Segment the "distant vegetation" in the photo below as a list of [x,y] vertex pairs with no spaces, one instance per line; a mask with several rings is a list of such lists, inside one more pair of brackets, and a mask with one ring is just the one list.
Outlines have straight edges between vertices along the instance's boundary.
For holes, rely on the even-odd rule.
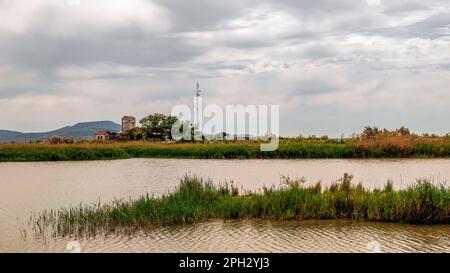
[[172,125],[178,121],[179,121],[177,117],[164,115],[164,114],[155,113],[155,114],[148,115],[140,120],[141,127],[137,127],[129,131],[123,133],[124,139],[129,140],[160,140],[160,141],[172,139],[171,133]]
[[404,127],[391,131],[385,129],[381,130],[376,127],[366,127],[361,135],[354,136],[347,143],[350,147],[354,148],[361,157],[412,157],[446,157],[450,156],[450,134],[442,137],[436,135],[424,134],[420,136],[416,134],[411,133],[410,130]]
[[194,143],[190,142],[134,141],[110,142],[80,141],[55,137],[47,141],[35,142],[28,144],[18,144],[12,143],[0,144],[0,161],[55,161],[78,160],[93,160],[139,158],[179,158],[222,159],[277,158],[285,159],[292,158],[413,158],[450,157],[450,136],[422,135],[413,134],[406,127],[391,131],[374,127],[367,127],[362,133],[348,138],[332,139],[325,136],[321,137],[313,137],[281,138],[279,149],[273,152],[260,152],[260,141],[206,141]]
[[390,182],[382,189],[370,191],[360,185],[352,185],[352,175],[345,174],[339,181],[327,188],[323,188],[320,182],[310,187],[304,186],[304,181],[285,178],[281,187],[264,188],[256,192],[241,192],[233,184],[215,185],[211,181],[187,176],[183,178],[179,187],[172,193],[159,197],[145,196],[133,201],[117,201],[110,204],[87,205],[54,211],[45,211],[33,217],[31,222],[36,232],[44,235],[50,228],[55,236],[86,233],[95,234],[100,231],[110,231],[120,228],[144,228],[153,225],[185,224],[210,219],[296,219],[300,220],[311,219],[348,219],[391,222],[401,222],[427,224],[450,224],[450,188],[443,186],[436,186],[425,180],[418,181],[416,185],[404,190],[395,190]]

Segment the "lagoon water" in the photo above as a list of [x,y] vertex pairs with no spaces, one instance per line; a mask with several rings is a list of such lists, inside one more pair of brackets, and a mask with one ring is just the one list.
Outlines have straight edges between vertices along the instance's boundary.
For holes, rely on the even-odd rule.
[[[404,188],[414,183],[417,178],[431,178],[436,184],[450,180],[450,159],[404,160],[194,160],[172,159],[131,159],[114,161],[18,163],[0,163],[0,252],[68,252],[67,245],[74,238],[57,238],[53,239],[36,237],[27,224],[30,214],[47,209],[55,209],[86,203],[109,202],[118,198],[135,198],[147,193],[160,195],[174,189],[183,175],[190,174],[211,178],[216,182],[232,181],[245,189],[256,190],[264,186],[279,185],[281,176],[289,176],[295,178],[305,177],[309,184],[320,180],[326,185],[334,182],[346,172],[354,175],[354,182],[361,182],[368,188],[382,187],[388,180],[393,180],[395,189]],[[281,221],[241,220],[237,221],[210,221],[191,225],[155,228],[130,234],[110,234],[78,239],[82,252],[313,252],[375,252],[379,251],[394,252],[450,252],[450,225],[425,226],[347,221]]]

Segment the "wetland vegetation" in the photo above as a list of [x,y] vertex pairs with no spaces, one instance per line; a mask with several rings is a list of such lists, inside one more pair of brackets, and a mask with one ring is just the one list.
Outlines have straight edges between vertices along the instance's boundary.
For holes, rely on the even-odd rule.
[[0,161],[15,161],[19,162],[28,161],[60,161],[83,160],[102,160],[136,158],[185,158],[208,159],[295,159],[340,158],[443,158],[450,157],[450,136],[418,135],[410,133],[408,129],[401,128],[394,131],[382,130],[375,128],[367,127],[362,134],[356,135],[349,138],[334,139],[326,137],[311,137],[281,138],[279,148],[272,152],[261,152],[260,147],[261,142],[255,141],[208,141],[192,143],[188,142],[176,142],[118,141],[101,142],[93,141],[63,141],[55,143],[48,141],[33,143],[8,143],[0,144]]
[[109,204],[84,205],[56,210],[44,211],[32,217],[31,222],[36,233],[44,233],[50,229],[54,235],[94,234],[100,231],[110,231],[122,228],[142,228],[163,225],[185,224],[214,219],[274,219],[278,220],[341,219],[422,224],[450,224],[450,188],[443,185],[438,186],[426,180],[418,180],[416,184],[406,189],[395,190],[392,183],[388,182],[383,189],[369,190],[360,185],[353,184],[351,175],[345,174],[339,181],[328,187],[323,187],[320,182],[311,186],[305,186],[302,179],[295,180],[285,177],[282,184],[278,187],[263,188],[258,191],[246,191],[231,184],[216,185],[211,180],[190,176],[185,176],[176,190],[159,197],[146,195],[135,200],[118,200]]

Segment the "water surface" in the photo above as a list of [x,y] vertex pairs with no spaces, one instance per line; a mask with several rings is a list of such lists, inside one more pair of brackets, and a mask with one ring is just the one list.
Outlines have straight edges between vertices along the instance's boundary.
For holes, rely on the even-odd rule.
[[[423,177],[433,179],[436,183],[450,179],[450,160],[445,159],[427,160],[202,160],[158,159],[130,159],[114,161],[19,163],[0,163],[0,252],[65,252],[70,238],[60,238],[45,241],[41,238],[34,238],[32,230],[26,230],[26,239],[22,238],[19,228],[27,222],[31,213],[47,209],[56,209],[81,203],[108,202],[118,198],[134,198],[146,193],[158,195],[174,189],[183,175],[189,173],[212,178],[215,182],[232,181],[246,189],[256,190],[264,186],[279,185],[281,176],[305,177],[310,184],[320,180],[326,185],[339,179],[345,172],[353,174],[356,182],[362,182],[368,188],[382,187],[388,179],[393,181],[396,188],[404,188]],[[393,252],[450,252],[450,226],[421,226],[343,221],[290,221],[282,222],[245,220],[241,221],[214,221],[185,226],[157,228],[127,236],[113,234],[91,238],[79,239],[84,252],[207,252],[211,251],[230,252],[362,252],[377,250]]]

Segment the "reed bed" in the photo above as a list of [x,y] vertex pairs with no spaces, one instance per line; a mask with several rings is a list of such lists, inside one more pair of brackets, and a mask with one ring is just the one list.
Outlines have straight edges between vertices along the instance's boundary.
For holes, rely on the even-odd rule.
[[60,161],[83,160],[105,160],[135,158],[185,158],[208,159],[241,159],[278,158],[282,159],[295,158],[403,158],[413,157],[417,158],[450,157],[450,140],[446,138],[429,138],[390,137],[374,140],[355,139],[347,140],[305,140],[285,139],[281,140],[278,150],[271,152],[260,152],[260,142],[243,141],[186,143],[161,143],[139,142],[122,142],[59,144],[40,143],[24,144],[0,144],[0,162],[13,161],[21,162],[26,161]]
[[401,222],[419,224],[450,224],[450,188],[443,185],[438,186],[426,180],[418,180],[415,185],[403,190],[395,190],[392,183],[387,183],[383,189],[373,190],[365,189],[361,184],[353,185],[351,175],[346,174],[338,182],[324,188],[320,183],[306,187],[303,180],[292,180],[286,177],[283,184],[277,187],[264,188],[254,192],[240,190],[232,184],[215,185],[211,180],[190,176],[185,176],[175,191],[160,197],[146,195],[136,200],[118,200],[109,204],[84,205],[55,211],[45,211],[31,218],[35,232],[42,234],[51,230],[54,236],[64,236],[86,234],[94,234],[101,232],[128,229],[139,229],[162,225],[186,224],[213,219],[276,219],[280,220],[333,219],[347,219],[390,222]]

